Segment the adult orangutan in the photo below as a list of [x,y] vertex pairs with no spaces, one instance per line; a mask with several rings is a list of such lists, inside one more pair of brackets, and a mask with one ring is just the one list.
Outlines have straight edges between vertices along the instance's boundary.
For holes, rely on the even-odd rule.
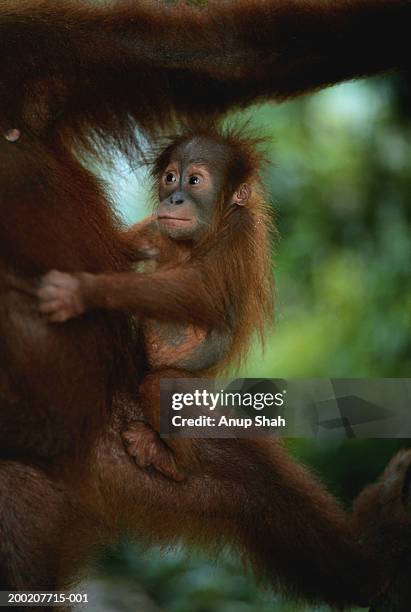
[[[126,402],[146,370],[131,317],[121,312],[97,311],[57,327],[39,315],[33,291],[37,278],[51,269],[98,274],[129,272],[130,260],[102,183],[81,162],[85,151],[101,152],[116,144],[128,154],[135,155],[135,126],[150,134],[172,122],[176,114],[192,118],[220,113],[258,99],[285,99],[341,80],[409,66],[408,31],[411,3],[405,0],[354,0],[335,3],[269,0],[210,3],[206,10],[124,1],[100,7],[65,1],[3,0],[0,5],[0,199],[3,213],[0,229],[0,580],[2,589],[52,589],[63,585],[88,552],[97,532],[106,538],[124,524],[150,538],[174,540],[183,532],[190,540],[231,542],[255,562],[260,574],[280,578],[291,592],[337,604],[373,600],[381,584],[382,566],[389,574],[407,548],[409,523],[406,516],[408,457],[391,469],[381,488],[373,488],[361,513],[361,547],[349,521],[313,478],[266,441],[202,441],[195,450],[198,462],[182,466],[189,477],[180,484],[136,468],[123,451],[119,435],[108,430],[114,399]],[[190,527],[182,527],[181,514],[190,518]],[[387,489],[395,495],[383,504]],[[80,457],[85,474],[79,476]]]

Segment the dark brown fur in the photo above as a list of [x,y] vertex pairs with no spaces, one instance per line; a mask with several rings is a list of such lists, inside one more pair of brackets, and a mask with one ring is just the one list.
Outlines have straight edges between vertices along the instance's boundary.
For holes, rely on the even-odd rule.
[[51,0],[3,0],[0,13],[0,117],[6,127],[19,127],[41,133],[64,129],[68,139],[87,143],[94,129],[108,140],[112,139],[126,149],[135,147],[135,140],[131,130],[133,121],[150,132],[168,123],[175,117],[222,113],[236,105],[243,105],[259,99],[274,98],[281,100],[344,80],[392,69],[409,67],[408,25],[411,14],[410,3],[406,0],[345,0],[338,2],[291,0],[237,0],[230,2],[209,1],[208,8],[196,9],[181,1],[177,7],[155,2],[119,1],[110,7],[65,0],[57,3]]
[[[35,277],[52,268],[102,273],[127,271],[130,264],[119,238],[118,225],[102,186],[73,156],[74,145],[81,154],[100,143],[115,143],[134,156],[135,148],[134,124],[151,133],[171,122],[175,116],[215,115],[259,99],[285,99],[341,80],[409,66],[408,35],[411,2],[400,0],[357,0],[335,3],[291,1],[210,3],[210,11],[128,2],[100,8],[73,2],[5,0],[0,5],[0,132],[17,127],[23,135],[15,144],[0,138],[0,190],[2,217],[0,228],[0,451],[3,458],[0,464],[0,588],[52,588],[66,584],[91,548],[91,540],[117,533],[124,527],[155,541],[197,540],[201,544],[228,542],[254,561],[259,572],[276,582],[276,575],[293,592],[338,605],[372,598],[361,594],[372,580],[379,581],[379,564],[359,550],[346,518],[315,480],[268,442],[232,441],[199,443],[191,478],[181,485],[136,469],[123,452],[118,433],[100,435],[83,478],[75,477],[73,455],[89,451],[94,441],[91,432],[106,431],[113,396],[135,385],[144,368],[131,363],[137,347],[130,321],[122,315],[101,314],[55,329],[39,316],[31,288]],[[377,488],[361,513],[367,525],[380,496]],[[402,509],[394,500],[393,525]],[[392,529],[388,544],[402,542]],[[165,318],[167,296],[159,296]],[[63,464],[65,483],[72,473],[72,484],[61,485]],[[4,459],[12,454],[17,463]],[[409,524],[401,515],[401,527]]]

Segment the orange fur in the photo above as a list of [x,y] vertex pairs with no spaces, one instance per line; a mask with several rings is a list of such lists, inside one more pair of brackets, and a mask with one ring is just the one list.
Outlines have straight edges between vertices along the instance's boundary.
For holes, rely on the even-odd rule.
[[[411,3],[406,0],[345,0],[337,3],[299,0],[210,1],[208,9],[164,6],[155,2],[118,1],[101,7],[69,0],[3,0],[0,4],[0,195],[2,214],[0,229],[0,589],[54,589],[66,583],[100,537],[105,539],[125,528],[152,541],[173,542],[180,537],[216,548],[225,541],[254,561],[259,573],[301,595],[339,605],[372,599],[359,592],[381,578],[380,566],[368,549],[365,559],[346,517],[317,482],[267,441],[198,441],[189,482],[177,484],[134,467],[119,442],[120,397],[130,412],[132,405],[124,399],[145,371],[142,345],[129,317],[116,313],[101,313],[54,328],[39,316],[33,290],[37,276],[54,267],[70,272],[80,269],[93,273],[129,273],[130,259],[103,185],[77,160],[90,150],[104,158],[113,144],[135,159],[136,148],[135,126],[152,135],[180,118],[212,117],[258,100],[288,98],[350,78],[409,66],[408,31]],[[204,300],[195,322],[206,325],[226,312],[222,302],[217,309],[195,273],[190,275],[181,316],[184,322],[197,310],[190,291]],[[244,335],[246,323],[259,330],[268,304],[253,297],[240,313]],[[178,274],[165,292],[155,285],[164,320],[170,317],[166,300],[177,295],[183,278]],[[248,264],[231,259],[234,279],[249,291]],[[246,232],[247,223],[238,228],[250,253],[262,235]],[[92,452],[79,478],[76,456]],[[10,128],[22,133],[13,144],[4,137]],[[238,336],[238,347],[246,346],[245,336]],[[215,264],[223,278],[225,262]],[[108,426],[112,417],[117,425],[112,431]],[[377,493],[367,507],[378,504]],[[401,538],[389,539],[400,548]],[[384,555],[385,570],[392,557]]]

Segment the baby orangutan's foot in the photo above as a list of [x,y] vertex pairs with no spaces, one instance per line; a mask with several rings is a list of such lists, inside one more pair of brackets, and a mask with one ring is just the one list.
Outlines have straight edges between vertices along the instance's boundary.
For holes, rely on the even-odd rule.
[[177,481],[181,481],[185,479],[185,474],[178,468],[171,450],[160,438],[157,432],[149,425],[143,422],[138,422],[132,424],[129,430],[122,433],[122,438],[129,455],[133,457],[137,465],[141,468],[146,468],[151,466],[168,478]]

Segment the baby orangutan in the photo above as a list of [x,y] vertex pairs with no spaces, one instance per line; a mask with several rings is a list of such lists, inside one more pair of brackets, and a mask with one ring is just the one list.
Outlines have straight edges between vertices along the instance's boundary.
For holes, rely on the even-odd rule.
[[109,309],[125,311],[138,317],[143,328],[150,371],[140,386],[140,397],[146,422],[133,422],[122,435],[128,450],[140,467],[151,466],[172,479],[180,480],[185,477],[176,460],[180,453],[187,453],[187,440],[171,440],[168,446],[159,438],[159,379],[216,374],[231,364],[239,364],[255,332],[262,334],[265,324],[272,319],[272,275],[270,251],[270,217],[260,178],[261,159],[252,140],[234,131],[225,133],[212,129],[190,132],[173,139],[154,162],[152,173],[159,199],[155,214],[124,233],[125,244],[134,261],[149,259],[152,269],[127,273],[101,274],[51,272],[43,278],[38,293],[41,311],[53,322],[61,323],[92,309]]

